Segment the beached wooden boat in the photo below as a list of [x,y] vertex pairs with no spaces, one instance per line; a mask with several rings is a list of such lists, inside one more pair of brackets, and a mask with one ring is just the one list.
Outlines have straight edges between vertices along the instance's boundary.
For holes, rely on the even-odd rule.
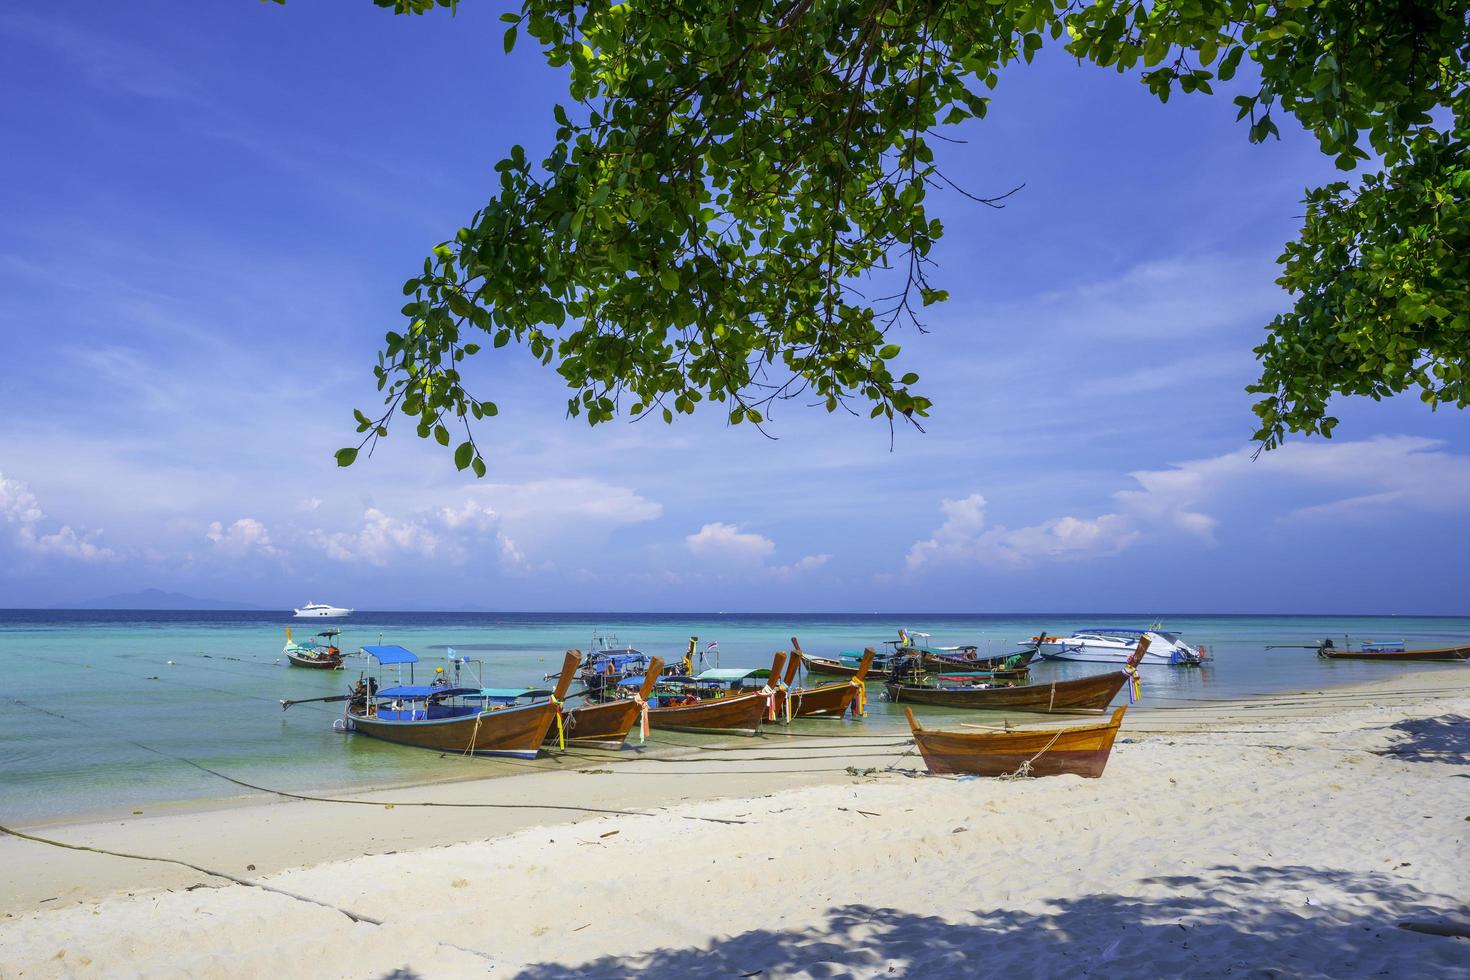
[[985,732],[928,731],[916,720],[911,709],[904,709],[917,746],[930,772],[940,774],[970,774],[986,776],[1018,775],[1041,776],[1072,774],[1094,778],[1102,775],[1127,707],[1119,706],[1106,723],[1059,729],[1054,728]]
[[[345,723],[349,730],[394,743],[455,753],[535,757],[553,726],[580,659],[577,653],[568,651],[555,690],[492,690],[477,688],[410,684],[390,686],[349,702]],[[364,647],[364,652],[386,665],[413,664],[418,658],[401,647]]]
[[[616,750],[621,749],[629,733],[639,721],[653,689],[663,669],[663,661],[656,656],[649,661],[642,685],[633,696],[602,702],[589,701],[575,708],[562,711],[564,744],[583,747]],[[548,730],[546,741],[549,745],[559,740],[555,730]]]
[[[785,653],[777,653],[770,670],[708,670],[695,678],[677,677],[660,678],[648,710],[649,723],[653,728],[669,730],[755,735],[766,720],[774,720],[776,686],[770,678],[779,678],[785,661]],[[769,682],[756,691],[740,685],[756,679],[764,679]]]
[[776,710],[778,718],[842,718],[854,704],[860,704],[856,714],[864,713],[858,698],[866,699],[865,679],[876,653],[871,649],[866,650],[855,675],[847,681],[804,688],[794,688],[790,686],[804,658],[798,646],[794,641],[785,683],[777,695]]
[[969,685],[946,686],[889,682],[886,687],[890,702],[963,708],[1051,713],[1104,712],[1122,687],[1133,678],[1132,672],[1146,651],[1149,642],[1146,637],[1141,640],[1123,670],[1073,680],[1013,686],[995,686]]
[[313,669],[323,669],[334,670],[343,668],[343,656],[336,641],[341,631],[334,628],[320,632],[312,639],[300,644],[293,642],[290,627],[285,630],[286,643],[282,651],[291,666]]
[[1318,655],[1324,659],[1384,662],[1462,662],[1470,659],[1470,645],[1427,649],[1406,649],[1402,643],[1365,643],[1357,650],[1336,648],[1330,640],[1324,640],[1318,647]]

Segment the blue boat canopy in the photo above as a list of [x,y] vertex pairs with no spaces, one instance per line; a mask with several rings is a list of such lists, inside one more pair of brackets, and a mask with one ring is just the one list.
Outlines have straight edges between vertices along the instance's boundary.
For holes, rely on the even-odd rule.
[[640,667],[648,665],[649,658],[645,655],[636,651],[613,654],[595,654],[590,660],[587,667],[595,670],[603,668],[606,664],[611,663],[615,672],[620,672],[630,667],[636,666]]
[[390,665],[397,664],[410,664],[418,662],[417,656],[403,647],[395,645],[385,646],[366,646],[362,648],[364,652],[377,659],[380,664]]
[[375,696],[380,699],[409,700],[423,700],[433,696],[462,696],[479,694],[479,689],[425,685],[400,685],[390,688],[380,689]]
[[620,681],[618,686],[633,688],[638,688],[642,686],[646,675],[632,676],[625,678]]

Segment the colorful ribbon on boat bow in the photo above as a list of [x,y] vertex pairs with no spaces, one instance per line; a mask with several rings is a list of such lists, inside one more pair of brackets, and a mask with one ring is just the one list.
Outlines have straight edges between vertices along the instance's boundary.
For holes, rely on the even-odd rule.
[[856,716],[864,716],[866,712],[866,685],[864,681],[852,678],[849,683],[858,689],[853,704],[854,712]]
[[558,746],[560,750],[565,750],[565,735],[561,707],[563,701],[552,695],[549,699],[556,709],[555,717],[558,735]]
[[635,693],[632,699],[639,705],[640,717],[639,727],[640,739],[640,744],[644,744],[650,732],[649,704],[646,699]]
[[1125,664],[1124,671],[1128,676],[1127,685],[1130,702],[1130,704],[1136,703],[1141,696],[1141,678],[1136,666],[1129,664]]
[[766,698],[767,716],[767,720],[774,722],[777,717],[774,697],[776,690],[768,683],[758,692]]

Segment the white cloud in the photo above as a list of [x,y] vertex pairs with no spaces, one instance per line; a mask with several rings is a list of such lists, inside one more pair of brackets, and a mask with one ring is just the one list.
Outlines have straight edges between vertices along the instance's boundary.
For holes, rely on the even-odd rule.
[[806,556],[791,564],[773,567],[770,571],[772,577],[780,581],[790,581],[807,572],[821,567],[827,564],[833,557],[829,554],[816,554]]
[[959,500],[943,500],[940,505],[946,519],[929,539],[917,542],[911,548],[905,561],[910,572],[932,562],[968,562],[1011,566],[1022,565],[1040,557],[1059,559],[1095,557],[1119,553],[1131,545],[1139,536],[1127,520],[1115,514],[1106,514],[1094,519],[1084,519],[1068,516],[1013,530],[1003,526],[987,527],[985,498],[978,493]]
[[7,522],[25,525],[33,524],[41,520],[44,516],[34,495],[25,484],[15,480],[9,479],[0,474],[0,514],[4,515]]
[[400,520],[376,508],[370,507],[364,511],[362,525],[357,531],[329,533],[319,530],[312,532],[312,540],[330,558],[341,561],[363,561],[378,566],[386,566],[392,558],[402,555],[414,555],[425,558],[433,558],[441,545],[440,537],[420,519]]
[[233,556],[243,556],[253,551],[268,555],[277,555],[277,550],[273,545],[266,527],[258,520],[246,517],[237,520],[227,528],[218,521],[211,522],[206,531],[206,536],[222,554]]
[[1250,322],[1262,322],[1281,307],[1283,293],[1275,283],[1271,267],[1254,257],[1245,260],[1216,255],[1174,257],[1139,263],[1114,278],[1087,283],[1035,299],[1019,314],[1024,319],[1044,319],[1089,336],[1148,339],[1196,336]]
[[80,534],[65,524],[52,534],[38,536],[31,525],[21,526],[17,533],[17,541],[23,547],[36,553],[57,555],[85,562],[109,561],[118,557],[111,549],[98,545],[91,539],[101,532],[85,532]]
[[467,500],[461,507],[457,508],[445,506],[438,510],[439,518],[447,528],[456,529],[463,527],[483,530],[492,529],[498,524],[499,518],[497,512],[473,500]]
[[550,478],[515,484],[489,484],[475,489],[491,503],[502,520],[518,528],[563,528],[570,524],[583,524],[607,527],[621,527],[655,520],[663,514],[662,504],[647,499],[631,488],[611,484],[591,478]]
[[56,555],[86,562],[107,561],[117,558],[116,552],[94,542],[100,531],[80,532],[65,524],[51,534],[38,534],[37,525],[46,518],[37,499],[26,484],[0,474],[0,513],[8,524],[18,525],[13,540],[23,549],[40,554]]
[[697,556],[747,562],[761,561],[776,551],[772,540],[756,533],[741,532],[736,525],[716,522],[704,524],[698,532],[685,536],[686,547]]
[[773,566],[765,564],[767,558],[774,554],[776,547],[774,541],[760,534],[741,531],[737,525],[719,522],[704,524],[699,531],[685,537],[685,548],[700,558],[717,565],[723,563],[735,566],[745,571],[757,570],[779,581],[791,581],[802,574],[821,567],[828,563],[832,556],[827,554],[808,555],[790,564]]
[[1093,517],[1062,516],[1017,529],[988,525],[985,498],[979,494],[940,502],[945,519],[930,538],[913,543],[906,562],[910,572],[932,563],[963,562],[1016,566],[1038,561],[1104,557],[1120,553],[1149,536],[1174,533],[1212,544],[1220,520],[1204,510],[1254,489],[1278,496],[1287,489],[1331,499],[1291,509],[1275,516],[1280,521],[1369,519],[1388,510],[1448,511],[1470,509],[1470,457],[1444,452],[1437,440],[1400,436],[1352,442],[1297,441],[1254,459],[1251,447],[1218,456],[1129,474],[1138,486],[1112,493],[1112,509]]
[[501,530],[499,513],[474,500],[468,500],[459,506],[446,506],[405,518],[397,518],[378,508],[370,507],[364,512],[362,526],[356,530],[341,532],[313,531],[309,538],[327,557],[340,561],[360,561],[382,567],[401,556],[433,559],[459,565],[484,552],[486,546],[493,546],[499,562],[505,569],[521,573],[545,569],[550,566],[533,566],[519,546]]

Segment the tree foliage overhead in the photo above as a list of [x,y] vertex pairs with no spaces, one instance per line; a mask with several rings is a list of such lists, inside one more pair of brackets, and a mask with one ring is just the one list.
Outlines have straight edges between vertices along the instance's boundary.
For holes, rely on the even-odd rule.
[[[1289,430],[1330,434],[1332,393],[1384,395],[1418,385],[1426,402],[1470,403],[1463,373],[1470,328],[1467,89],[1470,34],[1464,2],[1169,0],[677,0],[614,4],[601,0],[529,0],[505,15],[504,47],[531,42],[567,77],[567,101],[550,108],[557,123],[554,143],[533,155],[516,145],[498,165],[495,195],[405,283],[404,328],[388,334],[376,371],[387,409],[375,418],[357,412],[363,444],[337,454],[343,466],[384,434],[395,412],[416,418],[418,433],[455,447],[458,467],[486,471],[469,422],[497,412],[495,404],[466,389],[462,364],[483,346],[516,343],[558,371],[572,392],[568,410],[594,424],[625,415],[692,413],[701,401],[717,402],[731,423],[762,422],[773,401],[795,398],[911,422],[931,408],[913,373],[895,374],[898,328],[921,328],[922,309],[947,297],[934,276],[932,252],[944,229],[925,209],[931,191],[972,192],[936,166],[933,146],[984,117],[1001,69],[1056,44],[1080,60],[1136,76],[1161,100],[1230,84],[1250,141],[1262,142],[1293,116],[1347,172],[1361,165],[1375,173],[1309,192],[1303,236],[1282,255],[1282,283],[1297,296],[1261,345],[1257,440],[1275,447]],[[400,13],[423,14],[456,0],[373,0]]]

